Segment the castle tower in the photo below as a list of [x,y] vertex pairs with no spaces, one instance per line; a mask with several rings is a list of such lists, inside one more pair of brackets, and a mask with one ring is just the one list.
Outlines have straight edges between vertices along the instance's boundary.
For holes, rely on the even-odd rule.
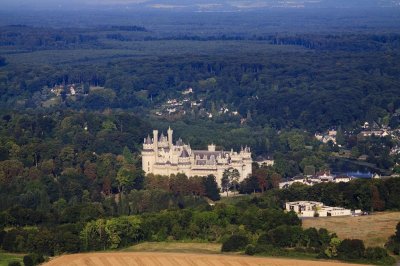
[[169,127],[167,131],[168,136],[168,140],[169,148],[171,149],[173,145],[173,130]]
[[154,149],[153,142],[149,135],[144,139],[142,155],[142,168],[146,173],[150,173],[152,172],[155,159],[154,153]]
[[211,145],[208,145],[208,151],[213,152],[215,152],[216,148],[215,144],[212,143]]
[[155,156],[157,159],[158,155],[158,130],[153,130],[153,139]]

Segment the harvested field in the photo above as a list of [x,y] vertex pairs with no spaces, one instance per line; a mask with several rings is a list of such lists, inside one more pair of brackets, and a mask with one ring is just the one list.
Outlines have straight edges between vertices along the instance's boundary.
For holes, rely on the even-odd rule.
[[128,252],[163,252],[184,253],[205,254],[218,254],[221,252],[221,248],[222,244],[214,243],[201,243],[179,242],[145,242],[126,248],[121,251]]
[[389,237],[394,234],[397,223],[400,222],[400,212],[384,212],[380,213],[375,213],[371,215],[352,217],[325,217],[305,219],[303,221],[303,227],[306,228],[312,227],[319,228],[325,228],[332,232],[334,232],[342,239],[346,238],[361,239],[363,240],[366,246],[379,246],[383,247]]
[[45,265],[48,266],[62,266],[66,265],[73,266],[112,266],[128,265],[163,266],[179,266],[183,265],[200,266],[216,266],[223,265],[221,266],[257,265],[280,266],[332,266],[361,265],[359,264],[348,264],[336,262],[296,260],[279,258],[265,258],[244,256],[222,255],[198,254],[166,253],[126,252],[118,252],[116,253],[94,253],[67,255],[56,258]]

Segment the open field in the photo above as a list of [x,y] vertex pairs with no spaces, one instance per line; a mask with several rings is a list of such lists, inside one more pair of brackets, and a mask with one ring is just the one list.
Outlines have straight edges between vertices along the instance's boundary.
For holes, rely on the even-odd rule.
[[0,266],[8,266],[9,262],[18,261],[22,263],[23,257],[24,255],[19,254],[15,254],[11,253],[0,252]]
[[185,253],[208,254],[216,254],[220,253],[221,248],[221,244],[213,243],[198,243],[164,242],[147,242],[143,243],[121,250],[128,252],[166,252]]
[[335,262],[297,260],[278,258],[265,258],[244,256],[222,255],[200,254],[165,253],[127,252],[117,252],[115,253],[94,253],[67,255],[56,258],[44,265],[48,266],[65,265],[78,266],[95,265],[99,266],[106,265],[115,266],[124,265],[169,266],[192,265],[190,266],[201,265],[212,265],[217,266],[221,265],[225,266],[236,265],[260,265],[283,266],[332,266],[361,265],[359,264],[350,264]]
[[361,239],[363,240],[366,246],[383,246],[386,242],[389,236],[394,234],[397,223],[400,222],[400,212],[385,212],[381,213],[376,213],[371,215],[354,217],[328,217],[305,219],[303,221],[303,227],[306,228],[312,227],[319,228],[325,228],[332,232],[334,232],[342,239],[346,238]]

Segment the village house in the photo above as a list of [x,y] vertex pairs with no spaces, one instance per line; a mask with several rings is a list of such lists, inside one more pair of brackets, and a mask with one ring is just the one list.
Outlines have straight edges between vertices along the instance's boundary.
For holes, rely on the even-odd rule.
[[325,133],[321,134],[319,133],[315,133],[315,138],[320,141],[324,143],[329,143],[327,142],[331,141],[335,144],[337,143],[336,139],[337,133],[337,131],[332,129]]
[[333,183],[348,182],[354,179],[355,177],[347,175],[331,175],[329,171],[324,171],[312,176],[307,176],[299,175],[301,176],[296,176],[284,182],[279,182],[279,187],[280,189],[287,188],[293,184],[296,183],[300,183],[305,185],[312,186],[316,184],[323,183],[331,182]]
[[182,90],[182,95],[187,95],[195,92],[193,90],[191,87],[187,89],[183,91]]

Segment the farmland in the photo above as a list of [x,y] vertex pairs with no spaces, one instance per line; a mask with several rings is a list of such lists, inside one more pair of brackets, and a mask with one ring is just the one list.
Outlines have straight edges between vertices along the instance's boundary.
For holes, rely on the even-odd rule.
[[122,265],[145,265],[149,266],[158,265],[176,266],[183,265],[213,265],[217,266],[222,265],[226,266],[233,265],[265,265],[284,266],[289,265],[306,266],[315,266],[319,265],[323,266],[348,265],[361,265],[359,264],[348,264],[336,262],[308,261],[277,258],[266,258],[242,256],[219,255],[201,254],[164,253],[128,252],[120,252],[118,253],[93,253],[69,255],[63,256],[55,259],[46,264],[46,266],[67,265],[81,266],[92,265],[111,265],[115,266]]
[[362,239],[366,246],[379,246],[383,247],[389,236],[394,234],[396,225],[400,220],[400,212],[384,212],[365,216],[351,217],[334,217],[311,219],[303,219],[303,228],[315,227],[318,228],[325,228],[332,232],[334,232],[342,239],[347,238],[358,239]]
[[130,247],[122,250],[128,252],[165,252],[186,253],[207,254],[215,254],[220,253],[221,248],[221,244],[215,243],[201,243],[167,242],[146,242]]

